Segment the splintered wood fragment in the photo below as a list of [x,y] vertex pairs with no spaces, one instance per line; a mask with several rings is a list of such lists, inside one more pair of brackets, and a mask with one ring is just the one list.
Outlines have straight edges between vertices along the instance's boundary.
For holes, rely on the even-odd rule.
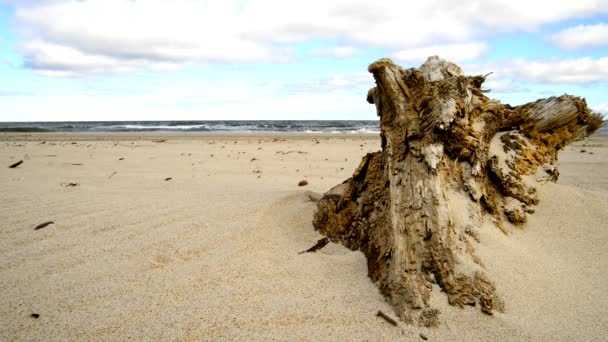
[[23,162],[23,160],[21,160],[9,166],[9,168],[15,168],[22,164]]
[[54,224],[54,222],[53,221],[49,221],[44,223],[38,225],[38,226],[35,227],[35,230],[38,230],[46,227],[52,224]]
[[386,314],[379,310],[377,313],[377,316],[382,318],[394,326],[397,326],[397,322],[389,316]]
[[325,237],[325,238],[320,239],[315,245],[308,249],[297,254],[310,253],[315,252],[321,249],[327,245],[330,241],[329,238]]

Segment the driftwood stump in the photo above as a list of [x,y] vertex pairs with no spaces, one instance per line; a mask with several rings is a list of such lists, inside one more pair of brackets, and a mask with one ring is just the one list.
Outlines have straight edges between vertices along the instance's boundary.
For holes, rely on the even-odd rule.
[[450,305],[479,305],[482,311],[491,315],[493,310],[502,310],[503,304],[492,281],[486,275],[482,261],[475,255],[472,240],[479,240],[477,230],[487,218],[506,234],[505,220],[521,226],[539,201],[536,191],[537,184],[550,180],[555,181],[559,174],[556,167],[557,153],[569,143],[586,137],[602,126],[603,120],[599,114],[592,114],[584,99],[568,95],[539,100],[522,106],[512,107],[486,97],[482,88],[485,76],[465,76],[458,66],[433,55],[419,68],[403,69],[388,59],[380,59],[368,67],[378,85],[369,91],[367,100],[376,106],[381,125],[382,150],[365,156],[351,178],[328,191],[319,202],[313,223],[316,230],[353,250],[361,250],[367,258],[369,276],[377,285],[403,320],[421,322],[435,311],[428,305],[432,284],[437,284],[446,294]]

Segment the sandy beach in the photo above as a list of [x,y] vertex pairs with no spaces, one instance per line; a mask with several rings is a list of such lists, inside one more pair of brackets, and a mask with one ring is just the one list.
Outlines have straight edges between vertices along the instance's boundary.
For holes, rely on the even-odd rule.
[[[432,341],[606,341],[608,335],[608,137],[595,137],[570,145],[560,155],[560,180],[540,187],[540,204],[522,229],[510,227],[508,237],[489,224],[479,231],[481,242],[474,246],[506,304],[506,312],[488,316],[473,308],[450,307],[438,287],[434,289],[431,303],[441,311],[439,328],[424,328],[400,322],[396,327],[375,316],[379,309],[395,318],[391,308],[368,277],[364,254],[331,243],[316,253],[298,254],[323,237],[312,229],[314,199],[352,174],[364,154],[380,149],[378,135],[327,134],[0,134],[0,259],[0,340],[170,340],[421,341],[420,333]],[[37,231],[36,226],[49,220],[55,222]],[[22,160],[16,169],[7,166]],[[297,186],[304,179],[309,185]]]

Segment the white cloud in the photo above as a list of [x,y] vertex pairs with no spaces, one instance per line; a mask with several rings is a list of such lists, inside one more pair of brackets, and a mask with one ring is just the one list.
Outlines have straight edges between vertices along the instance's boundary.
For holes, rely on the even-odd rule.
[[469,43],[440,45],[435,45],[398,51],[393,56],[396,60],[414,63],[422,63],[430,56],[437,55],[444,59],[455,62],[459,62],[476,59],[484,55],[488,50],[487,45],[481,42],[473,42]]
[[563,30],[551,36],[551,41],[562,49],[575,49],[587,47],[591,47],[604,46],[608,45],[608,24],[600,23],[595,25],[580,25]]
[[310,55],[313,56],[329,57],[346,58],[354,56],[358,52],[357,48],[350,46],[336,46],[336,47],[316,49],[310,51]]
[[347,75],[336,75],[307,82],[286,84],[282,88],[288,91],[295,92],[315,93],[339,90],[344,90],[361,89],[365,91],[365,95],[368,88],[374,87],[374,80],[371,74],[367,72],[358,73]]
[[592,110],[603,114],[606,115],[608,115],[608,103],[600,103],[602,104],[598,104],[591,106]]
[[[533,30],[544,24],[608,12],[608,2],[601,0],[582,0],[569,2],[508,0],[466,0],[456,2],[449,0],[407,2],[400,0],[390,0],[373,3],[368,0],[313,0],[296,2],[271,0],[214,0],[204,1],[186,0],[164,1],[91,0],[83,1],[54,0],[50,1],[8,1],[16,6],[16,22],[24,42],[23,52],[29,64],[37,70],[67,73],[103,72],[120,71],[124,69],[153,67],[159,63],[177,66],[190,63],[214,63],[289,60],[292,56],[289,47],[296,43],[315,39],[340,41],[346,46],[381,47],[402,53],[406,58],[412,58],[404,50],[428,46],[429,41],[440,45],[461,44],[484,38],[491,32]],[[336,48],[333,54],[345,56],[355,51]],[[454,52],[457,57],[472,58],[473,52]]]
[[574,59],[518,59],[480,65],[464,65],[463,70],[468,74],[486,74],[492,71],[497,79],[509,78],[539,83],[560,84],[580,84],[596,82],[604,82],[608,81],[608,57],[596,58],[585,57]]

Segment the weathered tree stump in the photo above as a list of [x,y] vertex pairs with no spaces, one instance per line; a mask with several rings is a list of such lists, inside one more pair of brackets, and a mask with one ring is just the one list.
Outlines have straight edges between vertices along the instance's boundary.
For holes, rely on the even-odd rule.
[[591,134],[603,124],[602,116],[591,113],[584,99],[568,95],[540,100],[522,106],[512,107],[486,97],[481,87],[485,76],[465,76],[458,66],[433,55],[419,68],[403,69],[388,59],[380,59],[368,67],[378,85],[369,91],[367,100],[376,106],[381,125],[382,150],[365,156],[351,178],[331,189],[319,201],[313,224],[321,233],[353,250],[361,250],[367,258],[369,276],[377,285],[403,320],[412,321],[430,312],[429,299],[432,284],[438,284],[452,305],[480,305],[482,311],[490,315],[493,310],[502,310],[503,304],[492,281],[486,275],[482,261],[475,255],[472,240],[478,240],[477,230],[487,218],[506,234],[505,219],[520,226],[539,201],[536,190],[539,181],[556,180],[559,174],[556,165],[558,151],[568,144]]

